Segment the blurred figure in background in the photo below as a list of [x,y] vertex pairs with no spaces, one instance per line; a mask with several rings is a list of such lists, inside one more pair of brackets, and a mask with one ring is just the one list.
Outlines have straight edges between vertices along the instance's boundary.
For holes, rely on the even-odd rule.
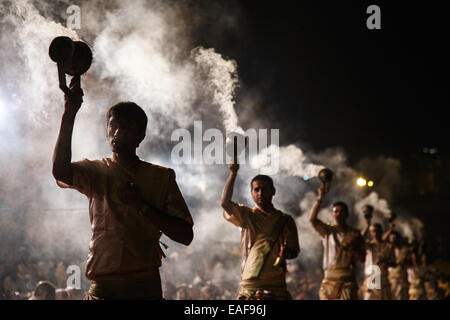
[[438,272],[436,268],[433,264],[427,264],[427,257],[425,254],[425,264],[427,265],[427,269],[425,277],[424,288],[425,286],[426,295],[428,300],[439,300],[443,298],[442,293],[438,286]]
[[423,300],[427,299],[426,296],[425,285],[425,279],[427,271],[426,260],[426,256],[423,250],[423,246],[417,242],[413,242],[410,247],[410,251],[411,265],[407,268],[409,287],[409,292],[408,290],[410,300]]
[[[382,240],[382,227],[379,223],[374,224],[370,224],[371,218],[369,215],[366,219],[366,228],[362,231],[362,235],[364,238],[368,229],[369,231],[371,240],[366,241],[366,251],[365,266],[364,270],[365,276],[363,287],[364,300],[391,300],[390,284],[388,277],[388,267],[395,266],[395,255],[393,250],[386,242]],[[371,282],[374,276],[380,278],[374,279],[375,283]],[[380,284],[379,288],[373,287],[374,285]],[[379,272],[378,276],[373,272]],[[377,266],[380,269],[376,269]]]
[[58,300],[70,300],[70,299],[69,295],[66,289],[60,288],[55,290],[55,299]]
[[201,289],[201,300],[219,300],[220,298],[220,291],[218,287],[214,285],[211,281],[208,281],[205,286]]
[[172,300],[176,299],[176,296],[177,290],[174,284],[170,281],[166,281],[168,280],[164,281],[162,285],[163,293],[163,298],[166,300]]
[[56,298],[56,289],[54,285],[51,282],[47,281],[41,281],[37,283],[37,284],[34,291],[33,290],[32,296],[28,299],[31,300],[55,300]]
[[333,205],[332,214],[335,221],[334,225],[326,224],[318,218],[319,208],[325,194],[323,183],[318,190],[318,197],[311,210],[310,217],[310,221],[313,227],[322,239],[324,250],[323,264],[324,276],[319,292],[319,296],[321,300],[356,300],[358,297],[358,287],[356,281],[356,273],[357,263],[365,261],[365,245],[364,240],[359,231],[347,225],[347,220],[349,213],[347,205],[342,202],[335,202]]
[[409,290],[408,276],[407,269],[410,264],[410,258],[409,251],[408,247],[404,245],[399,233],[392,230],[393,226],[392,224],[387,232],[383,237],[388,239],[388,246],[394,251],[395,257],[395,267],[388,267],[388,276],[393,300],[408,300],[409,298],[408,290]]
[[178,288],[176,292],[176,300],[190,300],[189,293],[188,295],[187,285],[183,283]]
[[83,300],[85,294],[84,294],[83,290],[79,288],[69,287],[65,289],[66,290],[68,294],[69,300]]

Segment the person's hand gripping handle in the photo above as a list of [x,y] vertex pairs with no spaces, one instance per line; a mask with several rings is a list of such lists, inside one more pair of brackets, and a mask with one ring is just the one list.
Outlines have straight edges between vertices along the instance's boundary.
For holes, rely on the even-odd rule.
[[234,142],[233,145],[233,163],[232,163],[228,165],[231,172],[236,173],[239,169],[239,165],[237,159],[237,136],[235,136],[233,142]]
[[68,112],[75,114],[77,113],[81,106],[83,101],[83,96],[84,94],[82,89],[81,88],[81,82],[79,74],[78,76],[73,77],[70,83],[68,93],[65,94],[65,111]]

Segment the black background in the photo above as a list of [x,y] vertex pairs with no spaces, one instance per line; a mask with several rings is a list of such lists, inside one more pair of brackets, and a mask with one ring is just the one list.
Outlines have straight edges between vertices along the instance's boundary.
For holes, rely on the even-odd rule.
[[[342,146],[352,162],[367,156],[387,155],[405,159],[413,153],[421,153],[424,147],[438,147],[439,152],[447,154],[446,119],[443,112],[449,103],[446,77],[448,68],[448,35],[445,31],[446,15],[442,2],[382,1],[283,1],[270,2],[250,1],[221,1],[220,5],[222,14],[232,13],[237,16],[237,28],[223,31],[217,23],[217,17],[203,18],[195,36],[197,44],[216,48],[218,52],[238,61],[240,81],[249,89],[255,89],[262,93],[265,106],[260,110],[262,118],[267,111],[274,117],[273,122],[283,128],[282,139],[287,143],[302,141],[315,151],[320,151],[328,147]],[[381,30],[370,30],[366,27],[367,7],[373,3],[381,8]],[[240,105],[238,91],[237,112],[241,112],[246,106]]]

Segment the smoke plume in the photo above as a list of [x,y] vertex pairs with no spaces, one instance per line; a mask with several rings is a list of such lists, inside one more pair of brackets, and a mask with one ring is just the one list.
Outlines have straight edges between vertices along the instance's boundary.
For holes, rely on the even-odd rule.
[[[162,1],[135,1],[131,4],[120,1],[81,1],[81,30],[73,30],[65,27],[70,1],[35,1],[19,0],[0,2],[0,80],[0,212],[2,251],[15,253],[18,245],[27,245],[36,257],[49,255],[56,258],[69,248],[78,252],[80,262],[86,257],[90,236],[87,199],[74,190],[62,190],[57,187],[51,173],[52,154],[63,109],[63,93],[59,90],[56,66],[48,56],[48,47],[53,37],[66,36],[87,42],[93,51],[92,67],[82,78],[84,102],[75,123],[72,147],[72,160],[97,159],[110,156],[105,134],[105,114],[108,108],[119,101],[134,101],[144,109],[149,117],[148,135],[137,151],[141,159],[175,169],[178,183],[194,218],[194,242],[187,248],[165,239],[169,246],[167,260],[163,261],[163,281],[169,278],[190,281],[199,273],[195,261],[198,254],[212,259],[228,255],[239,262],[239,245],[240,230],[223,219],[220,204],[220,195],[228,174],[227,165],[175,165],[170,161],[171,135],[174,129],[185,128],[192,131],[194,121],[201,120],[204,128],[217,128],[224,132],[244,133],[247,120],[236,112],[234,96],[240,85],[237,69],[238,61],[225,58],[213,48],[193,47],[189,37],[192,12],[182,3]],[[319,185],[317,174],[323,166],[332,169],[336,175],[325,205],[339,199],[347,202],[352,210],[351,224],[362,228],[361,207],[368,202],[375,207],[375,219],[383,222],[391,211],[388,201],[375,192],[367,194],[354,183],[360,172],[348,166],[344,151],[330,148],[317,154],[301,149],[301,143],[283,146],[284,134],[280,129],[280,145],[273,148],[279,153],[280,171],[273,176],[277,190],[274,200],[276,207],[296,217],[302,251],[297,261],[312,271],[320,262],[322,251],[319,238],[309,225],[308,214],[315,199],[315,191]],[[250,164],[242,164],[234,194],[234,201],[253,206],[248,181],[264,168],[271,151],[267,148]],[[398,176],[399,164],[396,159],[363,160],[358,170],[375,170],[385,197],[389,197]],[[240,262],[227,266],[212,264],[208,272],[212,280],[239,282]],[[405,236],[419,237],[422,227],[421,222],[411,218],[405,213],[399,212],[399,227]],[[331,223],[329,207],[324,206],[319,216]]]

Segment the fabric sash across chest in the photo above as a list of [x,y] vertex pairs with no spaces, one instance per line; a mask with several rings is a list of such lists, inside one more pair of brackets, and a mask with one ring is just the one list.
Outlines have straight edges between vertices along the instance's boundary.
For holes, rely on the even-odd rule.
[[287,221],[288,216],[282,213],[274,213],[267,217],[263,229],[258,235],[250,251],[242,273],[242,280],[254,279],[258,279],[269,254],[277,240]]
[[161,211],[164,209],[164,201],[168,191],[169,183],[169,170],[162,170],[155,166],[140,161],[134,174],[114,161],[110,161],[110,165],[119,170],[126,178],[129,182],[134,184],[147,204],[153,206]]

